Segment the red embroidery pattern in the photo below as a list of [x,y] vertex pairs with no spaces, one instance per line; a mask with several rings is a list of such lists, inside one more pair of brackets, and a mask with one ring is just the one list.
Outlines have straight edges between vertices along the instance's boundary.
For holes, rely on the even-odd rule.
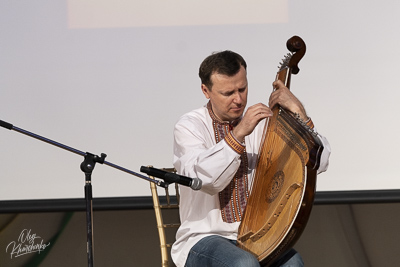
[[[219,193],[220,206],[221,214],[223,221],[229,223],[237,222],[241,221],[242,216],[246,206],[249,193],[248,190],[248,174],[247,176],[248,165],[247,154],[245,148],[244,148],[241,154],[241,163],[235,175],[230,183],[224,190]],[[213,121],[213,125],[215,137],[217,143],[224,139],[232,129],[237,123],[238,121],[233,123],[225,122],[220,121],[214,114],[209,103],[207,107],[208,107],[209,113]]]

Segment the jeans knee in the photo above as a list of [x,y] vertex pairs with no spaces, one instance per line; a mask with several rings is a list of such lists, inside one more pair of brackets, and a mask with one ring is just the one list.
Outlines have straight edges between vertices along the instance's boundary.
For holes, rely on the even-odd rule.
[[234,265],[231,266],[233,267],[260,267],[259,261],[253,255],[249,254],[242,254],[241,257],[235,260]]

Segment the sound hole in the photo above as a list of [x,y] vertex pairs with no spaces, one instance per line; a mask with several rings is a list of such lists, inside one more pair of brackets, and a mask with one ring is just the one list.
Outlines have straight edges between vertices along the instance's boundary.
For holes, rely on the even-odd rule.
[[283,171],[279,171],[275,173],[272,180],[271,185],[268,190],[266,194],[266,200],[268,203],[272,203],[277,198],[280,193],[284,182],[285,176],[284,172]]

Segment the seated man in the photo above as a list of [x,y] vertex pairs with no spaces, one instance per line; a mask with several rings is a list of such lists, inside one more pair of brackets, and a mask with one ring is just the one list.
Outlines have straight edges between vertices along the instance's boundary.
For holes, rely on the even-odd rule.
[[[279,80],[273,83],[274,90],[269,99],[269,107],[261,103],[251,106],[245,111],[247,102],[248,86],[245,60],[238,54],[228,50],[210,55],[200,65],[201,90],[209,101],[206,105],[182,116],[174,127],[174,165],[178,173],[192,178],[197,177],[203,182],[200,192],[187,187],[181,187],[180,219],[182,223],[177,233],[177,238],[171,250],[173,260],[177,266],[208,266],[241,266],[245,267],[260,266],[256,257],[236,246],[237,234],[256,166],[257,156],[263,133],[265,122],[272,114],[270,107],[277,105],[297,115],[302,120],[312,127],[312,123],[300,101]],[[294,250],[290,250],[274,266],[304,266],[301,256]],[[327,170],[330,149],[327,140],[318,134],[324,146],[319,172]]]

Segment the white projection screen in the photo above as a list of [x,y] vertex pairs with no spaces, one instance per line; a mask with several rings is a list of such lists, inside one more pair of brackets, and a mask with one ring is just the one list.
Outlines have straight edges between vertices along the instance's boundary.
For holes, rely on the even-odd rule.
[[[307,53],[299,63],[300,73],[292,77],[292,90],[302,101],[320,133],[327,137],[332,147],[329,170],[318,177],[317,191],[338,191],[400,189],[399,169],[400,133],[399,105],[400,89],[396,82],[399,70],[400,50],[399,19],[400,1],[392,0],[377,1],[275,0],[68,0],[61,1],[46,0],[2,0],[0,4],[0,119],[16,126],[73,148],[98,155],[105,153],[109,162],[139,173],[141,165],[152,165],[157,168],[172,166],[173,126],[181,115],[207,103],[201,92],[197,69],[202,60],[214,51],[232,50],[243,55],[248,64],[249,94],[249,106],[261,102],[267,103],[279,62],[288,51],[285,46],[288,39],[294,35],[301,36],[307,45]],[[85,177],[80,168],[83,157],[2,127],[0,133],[0,200],[80,198],[84,196]],[[97,164],[92,175],[93,197],[150,196],[149,182],[105,165]]]

